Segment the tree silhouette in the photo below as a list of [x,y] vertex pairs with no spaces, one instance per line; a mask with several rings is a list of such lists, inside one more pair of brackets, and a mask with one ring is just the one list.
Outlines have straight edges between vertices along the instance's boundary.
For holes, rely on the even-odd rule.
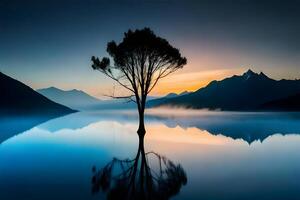
[[[183,185],[187,184],[187,178],[185,172],[179,163],[177,165],[165,157],[153,152],[144,152],[143,138],[140,138],[139,148],[136,156],[133,160],[128,159],[122,160],[115,158],[101,169],[98,170],[93,166],[92,189],[93,194],[100,192],[106,193],[107,200],[167,200],[178,193]],[[150,159],[152,164],[156,164],[157,168],[156,170],[148,164]]]
[[[109,42],[107,45],[107,51],[115,63],[112,66],[109,58],[105,57],[101,59],[94,56],[91,58],[92,62],[92,68],[101,72],[118,83],[129,91],[130,95],[125,97],[138,104],[137,105],[139,116],[139,125],[138,132],[141,136],[145,134],[144,119],[144,113],[147,96],[157,84],[160,79],[165,77],[183,67],[187,62],[186,58],[181,56],[179,50],[170,45],[168,41],[155,35],[153,31],[148,28],[133,31],[129,30],[124,35],[123,40],[118,44],[114,41]],[[125,98],[123,97],[116,97],[119,98]]]

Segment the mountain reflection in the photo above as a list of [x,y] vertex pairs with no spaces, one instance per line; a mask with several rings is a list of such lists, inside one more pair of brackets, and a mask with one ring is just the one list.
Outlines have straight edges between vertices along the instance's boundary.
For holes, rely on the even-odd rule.
[[[202,131],[206,131],[213,135],[221,135],[235,139],[241,139],[250,144],[255,141],[259,141],[263,142],[266,138],[275,134],[287,135],[290,134],[300,134],[300,113],[249,113],[227,112],[198,112],[194,115],[189,115],[188,110],[186,115],[160,114],[147,114],[145,117],[149,127],[154,124],[162,124],[170,128],[174,128],[178,126],[184,129],[189,128],[196,128]],[[18,117],[10,118],[0,118],[0,143],[13,136],[23,132],[36,126],[41,129],[46,130],[52,133],[67,129],[75,131],[100,122],[117,122],[121,124],[136,124],[137,120],[137,115],[132,111],[121,111],[80,112],[53,119],[46,117],[30,117],[22,118]]]
[[[143,138],[139,138],[139,145],[137,153],[134,159],[126,159],[122,160],[115,158],[104,166],[102,169],[97,170],[95,166],[93,167],[92,188],[92,193],[104,192],[108,200],[149,200],[166,200],[175,195],[178,194],[182,186],[187,184],[187,180],[186,173],[180,164],[176,164],[165,157],[153,152],[145,152]],[[151,162],[154,166],[150,165]]]
[[37,115],[21,116],[15,115],[17,116],[6,116],[0,115],[0,144],[6,140],[16,135],[32,128],[47,121],[56,117],[58,116],[48,115],[50,116],[44,115],[39,116]]
[[[155,124],[163,124],[170,128],[174,128],[179,125],[182,128],[195,128],[208,131],[211,135],[223,135],[235,139],[241,139],[250,144],[255,141],[263,141],[270,136],[276,134],[280,134],[284,135],[291,134],[300,134],[300,113],[284,113],[286,112],[278,113],[267,113],[259,112],[255,113],[223,112],[203,112],[199,111],[196,115],[177,115],[147,114],[145,117],[148,125]],[[40,126],[42,128],[51,131],[57,131],[63,129],[72,129],[72,130],[85,127],[93,123],[96,123],[102,121],[115,121],[121,123],[121,124],[134,123],[138,120],[136,115],[129,111],[128,112],[124,111],[116,114],[116,111],[105,111],[107,112],[91,113],[87,112],[73,114],[60,118],[52,120]]]
[[178,126],[182,128],[189,128],[194,127],[201,130],[205,130],[214,135],[221,135],[229,137],[235,139],[241,139],[245,141],[249,144],[255,141],[263,141],[270,136],[276,134],[286,135],[289,134],[300,134],[300,113],[297,112],[293,113],[279,113],[271,112],[267,113],[259,112],[248,113],[236,112],[210,112],[202,113],[200,112],[196,115],[192,115],[188,116],[182,115],[150,115],[149,117],[163,123],[167,126],[171,128]]

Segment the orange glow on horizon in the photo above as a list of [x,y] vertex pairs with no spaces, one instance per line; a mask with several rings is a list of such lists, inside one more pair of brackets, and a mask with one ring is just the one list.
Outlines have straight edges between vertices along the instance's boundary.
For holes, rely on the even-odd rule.
[[227,77],[233,76],[234,74],[238,74],[242,72],[244,70],[238,69],[233,69],[231,70],[213,70],[197,72],[192,72],[173,74],[163,79],[158,83],[157,87],[153,89],[152,95],[157,96],[165,95],[172,92],[172,93],[176,93],[178,94],[185,91],[189,91],[190,92],[195,91],[209,84],[211,81],[216,80],[221,80]]
[[[197,72],[182,70],[170,75],[160,80],[157,85],[151,93],[150,96],[163,96],[170,93],[176,93],[178,94],[185,91],[192,92],[204,87],[214,80],[221,80],[225,78],[230,77],[236,74],[241,74],[246,70],[243,68],[238,68],[236,69],[221,69],[211,70],[195,71]],[[108,81],[105,85],[93,85],[71,84],[65,84],[62,88],[61,86],[53,85],[52,86],[65,90],[71,90],[75,88],[81,90],[97,98],[102,99],[108,99],[104,95],[110,96],[114,95],[123,96],[127,96],[128,94],[127,90],[126,90],[113,81],[107,78],[103,77]],[[32,84],[33,87],[37,89],[41,88],[45,88],[52,84],[40,85]]]

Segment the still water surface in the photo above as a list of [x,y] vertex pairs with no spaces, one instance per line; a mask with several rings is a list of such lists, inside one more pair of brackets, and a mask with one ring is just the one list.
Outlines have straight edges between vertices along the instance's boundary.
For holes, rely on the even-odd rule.
[[[169,112],[165,110],[157,112],[151,110],[147,112],[146,121],[145,152],[155,152],[147,157],[149,167],[153,169],[153,173],[159,174],[158,166],[159,160],[156,154],[180,170],[181,180],[180,185],[165,184],[164,191],[171,187],[175,187],[164,199],[194,200],[257,199],[281,200],[286,199],[300,199],[300,113],[243,113],[221,112]],[[94,189],[93,174],[115,160],[131,160],[135,158],[138,150],[139,142],[136,132],[137,128],[137,117],[133,111],[103,111],[101,112],[81,112],[50,120],[19,133],[2,141],[0,145],[0,193],[1,199],[107,199],[108,193]],[[9,126],[16,126],[20,123],[21,119],[15,119],[15,124],[9,119]],[[6,135],[10,128],[5,127]],[[116,168],[116,175],[121,169]],[[0,126],[8,126],[3,122]],[[171,179],[168,175],[168,181],[177,179]]]

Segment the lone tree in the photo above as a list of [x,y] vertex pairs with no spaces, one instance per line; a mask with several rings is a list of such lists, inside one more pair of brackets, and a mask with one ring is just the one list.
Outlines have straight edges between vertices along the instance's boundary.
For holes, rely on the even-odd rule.
[[123,40],[118,44],[114,41],[109,42],[107,45],[107,51],[113,60],[113,65],[111,65],[110,59],[106,57],[100,59],[94,56],[91,58],[92,62],[92,68],[101,72],[118,83],[125,88],[131,93],[130,95],[122,98],[128,98],[136,103],[137,105],[139,116],[139,127],[137,131],[139,135],[145,135],[144,116],[145,107],[147,96],[157,84],[160,79],[165,77],[183,67],[187,62],[186,58],[182,57],[178,49],[170,45],[168,41],[155,35],[153,31],[148,28],[133,31],[129,29],[124,35]]

